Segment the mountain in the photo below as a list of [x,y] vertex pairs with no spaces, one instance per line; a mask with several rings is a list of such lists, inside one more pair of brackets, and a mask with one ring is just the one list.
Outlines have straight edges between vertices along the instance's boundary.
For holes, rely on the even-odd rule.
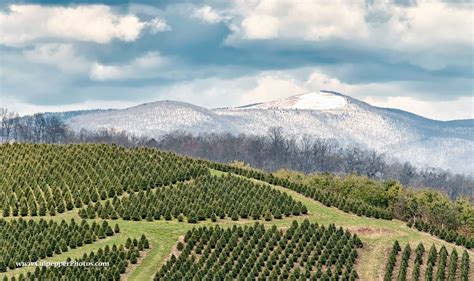
[[329,110],[333,109],[342,108],[348,103],[347,98],[340,94],[333,92],[325,91],[321,91],[318,93],[314,92],[291,96],[291,97],[265,103],[260,103],[239,107],[241,110],[242,108],[249,109],[297,109],[320,110]]
[[157,102],[147,103],[125,109],[99,113],[82,115],[71,119],[68,123],[72,129],[77,131],[83,128],[91,131],[105,129],[113,129],[117,131],[125,131],[140,136],[158,137],[165,134],[176,131],[183,131],[195,134],[205,132],[220,133],[229,131],[236,131],[230,127],[232,124],[226,122],[218,115],[211,110],[207,109],[187,103],[175,101],[159,101]]
[[286,134],[299,138],[305,136],[336,140],[341,146],[355,146],[384,153],[389,157],[407,161],[421,167],[429,166],[449,169],[453,171],[472,174],[474,170],[472,158],[474,154],[474,120],[438,121],[425,118],[402,110],[376,107],[342,94],[330,91],[322,91],[302,94],[274,101],[230,108],[207,109],[187,103],[172,101],[162,101],[144,104],[125,109],[79,115],[68,120],[68,124],[75,130],[83,128],[89,130],[112,129],[129,132],[136,135],[158,138],[163,135],[177,130],[197,134],[201,133],[266,134],[271,127],[281,127]]

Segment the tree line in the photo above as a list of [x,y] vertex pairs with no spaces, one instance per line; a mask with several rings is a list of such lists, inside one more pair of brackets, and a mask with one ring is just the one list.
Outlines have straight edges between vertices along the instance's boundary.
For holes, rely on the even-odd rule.
[[422,188],[429,187],[445,192],[450,198],[468,197],[474,201],[474,181],[471,176],[455,174],[445,170],[433,168],[425,169],[419,169],[407,162],[400,162],[392,159],[388,160],[385,155],[355,147],[342,148],[336,141],[304,137],[300,140],[285,135],[281,128],[273,128],[268,131],[266,135],[258,136],[254,135],[206,134],[196,136],[179,132],[166,135],[159,139],[149,141],[144,144],[185,155],[226,163],[237,161],[243,162],[253,167],[271,172],[283,169],[298,171],[308,174],[315,173],[331,173],[343,175],[354,174],[380,180],[395,180],[406,186]]
[[67,127],[59,116],[55,115],[47,115],[39,113],[37,114],[20,117],[17,113],[11,112],[4,108],[0,108],[0,141],[5,142],[13,141],[20,142],[47,143],[63,143],[71,132]]
[[416,191],[405,188],[393,181],[378,181],[359,176],[341,177],[330,174],[305,175],[297,172],[284,170],[271,174],[236,163],[232,165],[228,165],[202,160],[202,162],[217,170],[237,174],[287,188],[295,191],[305,196],[321,202],[327,206],[334,206],[344,211],[375,218],[389,219],[396,218],[407,222],[408,226],[413,226],[419,230],[427,232],[449,242],[455,242],[469,249],[474,247],[474,206],[468,201],[464,199],[458,199],[454,202],[440,192],[430,190]]
[[277,127],[269,130],[266,135],[201,134],[196,136],[182,132],[170,133],[158,139],[152,139],[145,137],[138,137],[122,132],[115,132],[111,130],[105,130],[94,132],[83,130],[76,132],[72,131],[64,122],[61,114],[37,114],[21,117],[4,109],[0,113],[1,122],[0,139],[3,142],[64,143],[115,143],[126,147],[139,146],[150,146],[192,157],[196,157],[224,163],[229,163],[233,161],[241,161],[270,173],[280,169],[288,169],[307,173],[319,173],[354,174],[376,179],[394,179],[406,186],[421,187],[430,187],[444,192],[451,198],[467,197],[474,201],[474,181],[470,175],[455,174],[445,170],[436,168],[420,169],[407,162],[402,162],[392,159],[388,160],[385,155],[355,147],[341,147],[336,141],[324,139],[315,139],[305,135],[299,140],[293,137],[287,136],[282,129]]

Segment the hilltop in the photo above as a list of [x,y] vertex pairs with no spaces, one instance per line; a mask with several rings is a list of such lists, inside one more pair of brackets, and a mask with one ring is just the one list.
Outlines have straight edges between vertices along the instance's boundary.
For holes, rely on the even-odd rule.
[[120,110],[84,114],[67,120],[67,124],[77,131],[84,129],[91,131],[107,129],[126,132],[134,135],[155,138],[177,131],[187,132],[196,135],[206,133],[220,133],[265,135],[272,127],[281,127],[285,134],[301,139],[303,136],[334,141],[344,147],[357,147],[382,153],[390,158],[409,162],[418,167],[434,167],[446,169],[456,172],[471,174],[474,170],[474,165],[470,159],[474,152],[473,140],[474,124],[473,120],[453,121],[440,121],[428,119],[405,111],[376,107],[350,97],[332,91],[323,91],[302,94],[275,101],[231,108],[208,109],[187,103],[172,101],[158,101]]

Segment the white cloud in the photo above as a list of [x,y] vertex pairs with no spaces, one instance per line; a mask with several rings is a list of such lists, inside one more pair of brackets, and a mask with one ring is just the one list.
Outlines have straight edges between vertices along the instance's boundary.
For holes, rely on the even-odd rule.
[[164,58],[157,52],[150,52],[133,60],[126,64],[114,65],[106,65],[99,62],[87,59],[77,53],[76,49],[73,44],[59,43],[47,43],[43,44],[37,44],[32,48],[23,50],[22,53],[28,62],[38,64],[50,65],[55,67],[67,74],[88,74],[90,79],[98,81],[144,78],[155,76],[164,76],[163,70],[168,64],[168,59]]
[[27,49],[23,51],[23,54],[27,60],[34,63],[52,65],[58,68],[63,71],[71,73],[76,72],[82,72],[87,71],[90,66],[90,62],[86,59],[78,55],[73,45],[71,44],[48,43],[46,44],[38,44],[32,49]]
[[244,94],[241,99],[243,103],[247,103],[266,102],[288,97],[294,95],[309,92],[323,90],[333,90],[343,93],[352,94],[357,88],[347,84],[343,83],[337,79],[326,74],[320,71],[311,71],[307,74],[305,79],[297,79],[298,75],[291,72],[287,73],[279,71],[277,72],[268,72],[260,74],[256,78],[256,86]]
[[155,18],[150,21],[146,22],[146,26],[149,28],[151,33],[155,34],[159,32],[162,32],[171,30],[171,27],[167,24],[165,20],[159,18]]
[[231,18],[235,32],[232,39],[256,39],[291,38],[315,41],[338,39],[350,40],[355,39],[366,43],[381,44],[390,47],[427,47],[431,44],[448,44],[459,43],[473,45],[473,6],[468,4],[464,5],[448,3],[439,0],[417,1],[417,5],[398,5],[390,1],[375,1],[371,3],[361,0],[346,1],[342,0],[330,1],[303,1],[283,0],[275,1],[271,0],[251,1],[241,0],[234,2],[232,9],[221,11]]
[[241,25],[246,37],[250,39],[265,39],[278,38],[280,31],[280,23],[277,18],[272,16],[266,15],[254,15],[246,18],[242,21]]
[[[311,91],[332,90],[361,100],[376,106],[398,108],[433,119],[444,120],[474,118],[474,97],[462,97],[445,101],[429,100],[424,100],[412,97],[403,97],[399,94],[409,92],[402,83],[383,83],[351,84],[345,83],[317,69],[295,69],[286,71],[267,71],[258,74],[226,79],[218,78],[195,79],[167,86],[151,85],[133,89],[104,85],[101,90],[116,93],[116,100],[106,101],[92,98],[86,102],[62,105],[36,105],[16,100],[14,94],[5,94],[0,101],[0,105],[7,105],[10,110],[24,113],[99,108],[122,108],[132,106],[140,103],[166,99],[188,102],[208,108],[218,107],[237,106],[259,102],[269,101]],[[126,65],[117,66],[99,65],[94,68],[95,80],[129,79],[145,75],[149,72],[156,76],[155,70],[161,68],[154,58],[157,54],[150,54],[133,61]],[[88,95],[93,89],[75,89],[74,95]],[[47,89],[49,83],[40,86],[54,93],[54,89]],[[128,102],[131,93],[137,97]]]
[[104,65],[96,62],[92,66],[89,73],[90,78],[93,80],[103,81],[108,80],[131,79],[142,78],[150,77],[157,74],[156,71],[163,70],[167,63],[167,59],[163,57],[157,52],[150,52],[145,55],[134,60],[127,64],[121,65]]
[[99,63],[94,63],[90,71],[90,78],[93,80],[106,80],[119,79],[123,77],[124,75],[124,71],[118,66],[111,66],[103,65]]
[[194,103],[208,108],[217,107],[238,106],[253,103],[270,101],[291,96],[310,91],[316,91],[322,89],[345,90],[349,89],[348,86],[342,83],[337,80],[319,72],[310,72],[306,79],[300,80],[298,75],[291,71],[286,72],[278,71],[266,71],[259,74],[226,79],[220,78],[215,78],[197,79],[166,87],[157,92],[164,94],[160,98],[163,98]]
[[398,108],[433,119],[443,120],[464,119],[474,119],[474,97],[460,97],[454,100],[448,101],[432,101],[420,100],[410,97],[393,96],[385,97],[370,96],[364,99],[365,102],[378,106],[383,107]]
[[201,20],[206,23],[213,24],[221,22],[226,19],[226,17],[222,15],[217,11],[206,5],[202,7],[195,9],[193,13],[192,12],[192,16]]
[[364,17],[364,3],[362,0],[350,1],[302,1],[282,0],[278,1],[266,0],[256,2],[242,1],[237,1],[235,7],[229,13],[234,15],[234,22],[237,26],[235,36],[250,39],[295,38],[317,41],[334,38],[343,38],[348,39],[358,37],[365,37],[367,32]]
[[302,85],[292,77],[286,77],[281,74],[277,73],[268,73],[256,77],[256,86],[243,94],[240,99],[242,104],[249,104],[257,102],[265,102],[287,97],[291,95],[302,93],[307,91],[306,85]]
[[1,102],[8,106],[8,110],[23,115],[33,114],[39,112],[56,112],[71,111],[93,109],[105,109],[114,108],[114,109],[130,107],[136,105],[136,102],[125,101],[95,100],[91,100],[78,103],[65,104],[61,105],[37,105],[29,103],[26,103],[16,99],[5,98],[5,99],[2,98]]
[[247,40],[280,39],[290,43],[301,41],[325,42],[332,41],[346,42],[340,44],[352,44],[371,49],[387,50],[397,54],[392,57],[395,63],[401,62],[414,64],[429,70],[438,70],[450,65],[466,65],[464,58],[457,53],[460,49],[465,55],[471,53],[474,46],[473,4],[455,4],[440,0],[418,1],[413,5],[399,5],[387,0],[368,2],[362,0],[308,1],[278,0],[280,1],[267,0],[255,1],[242,0],[233,2],[233,7],[218,12],[229,18],[227,22],[232,33],[226,40],[227,44],[236,46]]
[[164,21],[159,19],[155,19],[149,22],[144,22],[134,15],[129,14],[123,15],[114,13],[110,7],[102,5],[88,5],[65,7],[30,5],[9,5],[9,11],[4,12],[0,12],[0,21],[1,25],[0,34],[0,44],[11,46],[19,46],[41,40],[69,40],[86,41],[100,43],[107,43],[114,39],[130,42],[136,40],[144,28],[150,27],[153,32],[164,31],[169,29]]
[[457,5],[439,1],[418,1],[417,5],[403,7],[405,6],[385,5],[390,12],[391,18],[381,30],[386,34],[385,38],[398,45],[406,45],[414,47],[427,47],[427,44],[451,44],[460,43],[469,45],[473,45],[473,10],[471,5]]
[[299,79],[300,75],[291,70],[286,72],[276,71],[270,71],[251,76],[247,76],[231,79],[222,79],[212,78],[195,80],[168,87],[159,91],[167,99],[184,101],[194,103],[206,107],[216,107],[237,106],[261,102],[265,102],[287,97],[298,94],[312,91],[327,90],[336,91],[376,106],[402,109],[425,117],[440,120],[448,120],[474,118],[474,97],[462,97],[455,99],[441,101],[433,100],[423,100],[412,97],[399,96],[400,93],[408,92],[404,85],[395,82],[387,83],[347,84],[318,70],[312,70],[303,75],[304,79]]

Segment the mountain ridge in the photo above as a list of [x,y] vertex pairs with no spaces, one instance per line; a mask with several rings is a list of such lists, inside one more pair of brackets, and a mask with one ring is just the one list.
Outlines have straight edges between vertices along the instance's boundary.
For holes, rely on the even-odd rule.
[[474,153],[474,122],[466,121],[443,121],[430,119],[402,110],[377,107],[342,94],[330,91],[321,91],[302,94],[274,101],[234,107],[209,109],[189,103],[169,100],[147,103],[124,109],[80,115],[66,121],[74,130],[78,131],[83,128],[92,131],[104,129],[111,129],[128,132],[135,135],[157,138],[176,131],[181,131],[193,134],[212,133],[250,134],[264,135],[273,127],[281,127],[286,134],[300,139],[304,136],[315,138],[335,140],[344,147],[355,146],[385,154],[390,158],[409,161],[418,166],[433,166],[473,174],[474,164],[469,161]]

